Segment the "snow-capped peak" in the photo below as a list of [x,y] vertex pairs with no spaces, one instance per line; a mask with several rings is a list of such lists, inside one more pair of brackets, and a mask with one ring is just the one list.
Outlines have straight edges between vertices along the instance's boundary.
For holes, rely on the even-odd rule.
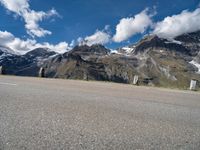
[[5,47],[0,45],[0,51],[6,54],[21,55],[17,52],[16,52],[13,50],[7,47]]
[[131,46],[133,47],[123,47],[122,50],[123,50],[128,54],[132,53],[135,49],[135,46]]

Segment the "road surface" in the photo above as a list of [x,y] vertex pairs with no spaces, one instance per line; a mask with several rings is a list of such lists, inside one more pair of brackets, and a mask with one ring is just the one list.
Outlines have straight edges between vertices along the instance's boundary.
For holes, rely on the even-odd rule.
[[171,149],[200,150],[200,93],[196,92],[172,90],[134,86],[121,84],[98,82],[93,82],[66,80],[31,78],[8,76],[0,76],[0,150],[9,150],[13,149],[17,150],[46,149],[50,150],[73,149],[113,149],[117,150],[140,149],[158,149],[167,150]]

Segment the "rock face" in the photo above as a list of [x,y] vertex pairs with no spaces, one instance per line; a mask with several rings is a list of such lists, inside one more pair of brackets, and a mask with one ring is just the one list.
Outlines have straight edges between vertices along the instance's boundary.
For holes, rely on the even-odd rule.
[[[40,68],[44,68],[44,76],[51,78],[79,79],[84,80],[92,80],[109,81],[132,84],[135,76],[138,76],[138,84],[143,85],[159,86],[168,87],[183,88],[185,89],[189,87],[190,81],[192,79],[200,80],[200,32],[194,32],[196,33],[185,34],[180,36],[173,40],[162,39],[154,35],[147,36],[137,43],[132,45],[121,48],[119,48],[117,52],[113,53],[108,49],[101,45],[96,45],[90,46],[84,45],[75,47],[70,51],[66,53],[57,55],[53,52],[45,49],[36,49],[22,56],[12,54],[6,57],[1,57],[0,62],[0,66],[6,66],[8,74],[37,76]],[[6,53],[0,51],[0,56],[4,55]]]
[[[113,75],[109,75],[107,72],[109,61],[109,50],[104,47],[100,45],[95,45],[90,47],[83,45],[85,46],[80,46],[76,47],[71,51],[62,55],[58,55],[58,56],[53,58],[46,63],[44,67],[46,71],[46,76],[50,77],[61,78],[80,79],[97,80],[109,80],[109,78]],[[117,78],[115,81],[118,82]]]
[[[139,75],[139,84],[146,85],[151,85],[168,87],[183,88],[188,88],[191,78],[196,78],[194,79],[200,80],[200,76],[198,73],[198,67],[190,63],[194,60],[199,61],[199,46],[200,42],[199,41],[200,37],[199,34],[192,33],[178,37],[173,41],[166,40],[153,35],[147,36],[136,44],[124,48],[118,49],[118,53],[111,53],[102,46],[98,45],[93,45],[92,47],[86,46],[77,46],[71,51],[62,55],[59,55],[51,59],[44,64],[46,76],[50,77],[59,78],[80,79],[84,79],[87,77],[88,80],[97,80],[118,82],[127,83],[133,83],[134,77],[135,75]],[[189,38],[191,40],[185,40]]]
[[27,53],[24,55],[9,54],[4,52],[0,50],[0,66],[3,66],[5,71],[4,70],[5,74],[15,75],[26,76],[38,76],[38,73],[41,65],[51,56],[55,55],[57,53],[48,50],[46,49],[39,48]]

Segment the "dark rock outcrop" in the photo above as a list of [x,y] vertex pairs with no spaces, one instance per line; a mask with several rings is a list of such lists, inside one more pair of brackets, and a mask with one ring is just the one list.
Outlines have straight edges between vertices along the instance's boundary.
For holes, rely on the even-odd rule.
[[24,55],[6,54],[8,53],[2,52],[2,54],[0,56],[0,66],[3,66],[5,70],[5,74],[15,75],[26,76],[38,76],[38,73],[41,65],[51,56],[55,55],[57,53],[48,50],[46,49],[39,48],[29,52]]

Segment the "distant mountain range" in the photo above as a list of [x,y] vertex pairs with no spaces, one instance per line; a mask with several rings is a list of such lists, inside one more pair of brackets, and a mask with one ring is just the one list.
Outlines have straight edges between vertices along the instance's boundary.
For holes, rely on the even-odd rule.
[[135,75],[139,75],[139,81],[141,85],[147,85],[169,87],[180,88],[184,89],[188,88],[191,79],[195,79],[200,81],[200,31],[198,32],[182,35],[172,40],[163,39],[154,35],[150,35],[145,37],[137,43],[132,45],[120,48],[115,51],[108,49],[101,45],[94,45],[90,46],[84,45],[75,47],[70,51],[63,54],[58,54],[48,49],[39,48],[22,55],[17,54],[12,50],[6,47],[0,46],[0,66],[3,66],[7,74],[26,76],[38,76],[39,70],[42,66],[45,70],[45,76],[52,78],[78,79],[85,80],[93,80],[108,81],[132,84]]
[[8,48],[0,46],[0,66],[3,66],[4,69],[6,74],[12,75],[27,76],[38,76],[38,73],[40,68],[44,63],[46,61],[56,54],[55,52],[48,50],[50,49],[45,49],[41,48],[35,49],[23,55],[16,54]]

